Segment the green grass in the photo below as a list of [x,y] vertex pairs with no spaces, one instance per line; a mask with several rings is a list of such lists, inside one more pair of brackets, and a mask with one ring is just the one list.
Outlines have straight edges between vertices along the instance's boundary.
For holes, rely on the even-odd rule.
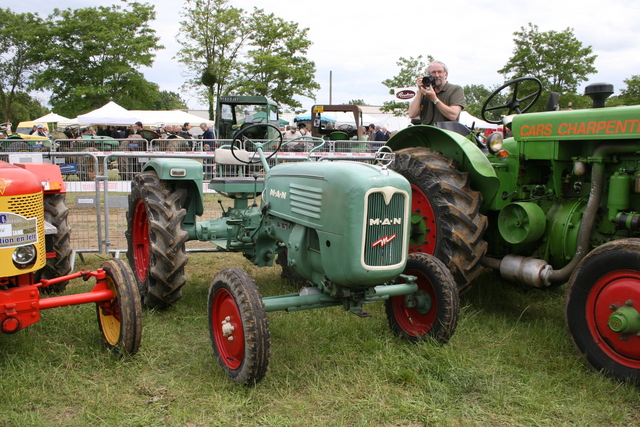
[[[217,270],[231,264],[246,269],[256,280],[264,296],[293,292],[292,286],[280,280],[278,267],[258,269],[238,254],[190,254],[184,297],[170,311],[144,311],[142,348],[135,357],[119,361],[101,345],[94,306],[89,304],[42,311],[42,321],[14,335],[0,335],[0,425],[15,426],[278,426],[563,426],[640,425],[640,391],[588,370],[574,350],[566,333],[562,314],[563,289],[543,291],[512,285],[486,272],[462,300],[462,312],[457,331],[447,346],[426,341],[414,346],[391,334],[381,302],[366,307],[374,316],[363,320],[338,307],[291,313],[269,312],[272,350],[270,368],[264,380],[253,389],[228,382],[215,360],[209,339],[206,304],[209,283]],[[102,263],[99,256],[89,256],[86,263],[76,262],[76,268],[96,268]],[[71,284],[67,292],[85,291],[90,285],[78,280]]]

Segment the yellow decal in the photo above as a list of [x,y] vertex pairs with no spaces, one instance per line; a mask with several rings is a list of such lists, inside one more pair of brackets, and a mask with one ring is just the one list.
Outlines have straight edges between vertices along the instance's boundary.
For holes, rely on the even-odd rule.
[[0,194],[3,195],[6,189],[11,183],[13,181],[7,181],[6,179],[2,178],[0,178]]

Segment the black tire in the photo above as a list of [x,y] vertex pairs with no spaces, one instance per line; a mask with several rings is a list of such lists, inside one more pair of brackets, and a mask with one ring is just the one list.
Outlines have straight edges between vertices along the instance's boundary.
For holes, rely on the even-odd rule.
[[461,293],[468,290],[472,282],[482,271],[480,261],[487,251],[487,242],[483,239],[488,223],[487,218],[479,212],[482,201],[481,193],[470,188],[468,173],[461,173],[455,166],[454,160],[432,152],[429,148],[417,147],[397,151],[395,160],[390,167],[404,176],[412,185],[412,226],[410,242],[410,253],[419,252],[432,254],[442,261],[451,272]]
[[[640,385],[640,339],[638,327],[640,304],[640,239],[623,239],[604,244],[587,255],[574,270],[568,284],[565,302],[565,322],[575,348],[584,356],[588,366],[620,380]],[[631,323],[625,330],[625,322],[620,319],[627,320]]]
[[244,270],[233,267],[222,269],[214,278],[208,294],[208,314],[211,342],[218,362],[232,382],[250,386],[257,384],[265,375],[268,369],[270,354],[270,338],[269,325],[261,295],[253,279]]
[[[65,193],[56,193],[54,194],[45,194],[44,199],[44,217],[45,221],[56,227],[57,231],[56,235],[51,235],[53,252],[55,253],[55,258],[48,258],[45,266],[40,270],[35,273],[34,279],[36,283],[44,279],[51,279],[60,277],[71,273],[71,264],[73,253],[70,241],[70,236],[71,232],[68,223],[69,210],[65,202]],[[56,293],[61,292],[66,288],[68,281],[65,281],[40,288],[44,294]]]
[[[415,295],[391,297],[385,301],[385,309],[391,329],[397,335],[413,342],[429,337],[442,344],[447,343],[454,333],[457,326],[460,307],[458,290],[452,275],[443,263],[432,255],[421,253],[413,253],[408,256],[407,265],[403,274],[416,276],[419,290]],[[411,306],[407,303],[407,298],[413,299]],[[417,303],[418,307],[412,305]]]
[[113,258],[104,262],[101,267],[107,275],[107,286],[115,293],[115,298],[107,303],[96,303],[97,318],[104,344],[115,354],[119,356],[131,356],[137,352],[140,345],[142,329],[142,306],[135,282],[135,278],[130,268],[123,260]]
[[177,302],[182,296],[181,289],[186,282],[185,267],[188,261],[185,244],[188,239],[188,234],[184,227],[184,220],[186,213],[184,206],[187,196],[187,189],[178,188],[170,181],[161,181],[154,171],[147,171],[136,175],[132,183],[127,216],[127,228],[126,235],[128,247],[127,257],[135,274],[141,296],[145,305],[151,308],[166,308]]

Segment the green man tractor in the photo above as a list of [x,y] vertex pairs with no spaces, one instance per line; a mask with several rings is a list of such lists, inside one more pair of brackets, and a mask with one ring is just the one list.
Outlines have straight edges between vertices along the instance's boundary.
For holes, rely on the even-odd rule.
[[[420,253],[408,254],[411,187],[405,178],[387,167],[394,154],[390,152],[380,152],[378,165],[343,161],[339,162],[315,161],[283,163],[270,168],[267,160],[279,151],[283,138],[277,127],[269,124],[255,124],[238,130],[229,149],[219,148],[216,152],[217,163],[226,154],[238,162],[262,164],[265,177],[216,177],[208,183],[209,188],[232,199],[234,204],[217,220],[197,221],[203,212],[202,166],[198,161],[179,159],[153,159],[134,180],[129,200],[127,240],[129,257],[145,304],[151,307],[168,307],[179,299],[185,282],[186,242],[192,240],[209,242],[214,250],[240,252],[257,266],[271,266],[278,257],[286,254],[286,267],[304,279],[306,285],[297,293],[263,298],[252,278],[242,269],[227,266],[213,277],[208,299],[208,316],[212,345],[219,363],[231,381],[252,386],[264,377],[269,363],[270,335],[266,313],[277,310],[294,311],[339,305],[359,316],[367,317],[363,304],[384,300],[387,317],[393,332],[413,342],[427,335],[444,344],[453,333],[457,323],[459,304],[457,287],[449,272],[435,256]],[[256,148],[260,159],[243,156],[239,148],[249,144]],[[265,142],[251,140],[252,136],[273,133],[278,136]],[[277,147],[268,154],[262,149],[275,143]]]
[[594,101],[594,109],[553,111],[524,114],[540,96],[541,84],[537,79],[526,77],[511,81],[494,91],[483,105],[482,119],[504,125],[504,131],[493,133],[482,145],[474,136],[441,128],[450,126],[412,126],[396,134],[388,143],[397,156],[391,167],[411,183],[412,205],[410,251],[433,254],[449,268],[461,292],[468,288],[484,267],[493,269],[509,280],[540,288],[547,288],[567,284],[565,307],[566,326],[577,350],[584,355],[588,366],[622,380],[640,384],[640,106],[604,108],[604,101],[613,91],[612,85],[601,83],[589,85],[585,91]]

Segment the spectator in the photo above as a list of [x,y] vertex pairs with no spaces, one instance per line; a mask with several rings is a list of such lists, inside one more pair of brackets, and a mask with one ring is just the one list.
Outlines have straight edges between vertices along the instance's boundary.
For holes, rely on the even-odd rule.
[[106,127],[103,125],[99,125],[98,128],[96,135],[99,136],[110,136],[107,132]]
[[203,132],[202,136],[200,137],[204,140],[212,140],[214,139],[214,135],[212,130],[208,127],[207,123],[202,123],[201,122],[200,127]]
[[411,119],[420,118],[422,125],[432,125],[438,122],[445,121],[457,121],[461,111],[466,105],[464,92],[462,87],[448,83],[448,69],[445,64],[439,61],[433,61],[427,68],[427,75],[434,79],[434,84],[423,86],[423,77],[417,78],[418,93],[411,102],[409,108],[409,116]]
[[302,136],[306,136],[310,133],[308,131],[305,123],[299,123],[298,126],[298,130]]
[[178,135],[183,138],[187,139],[191,139],[192,137],[191,133],[190,132],[191,126],[189,122],[185,122],[181,130]]
[[42,124],[38,124],[36,128],[36,132],[35,135],[41,137],[47,137],[46,133],[45,132],[44,127]]
[[384,127],[380,127],[376,132],[376,141],[388,141],[390,137],[390,134],[388,130]]
[[139,121],[135,123],[135,134],[140,134],[143,129],[143,124]]
[[370,124],[368,127],[368,136],[367,141],[371,142],[372,141],[376,141],[377,139],[377,137],[376,128],[374,124]]
[[30,130],[29,135],[32,135],[37,133],[38,131],[37,125],[33,125],[31,131]]

